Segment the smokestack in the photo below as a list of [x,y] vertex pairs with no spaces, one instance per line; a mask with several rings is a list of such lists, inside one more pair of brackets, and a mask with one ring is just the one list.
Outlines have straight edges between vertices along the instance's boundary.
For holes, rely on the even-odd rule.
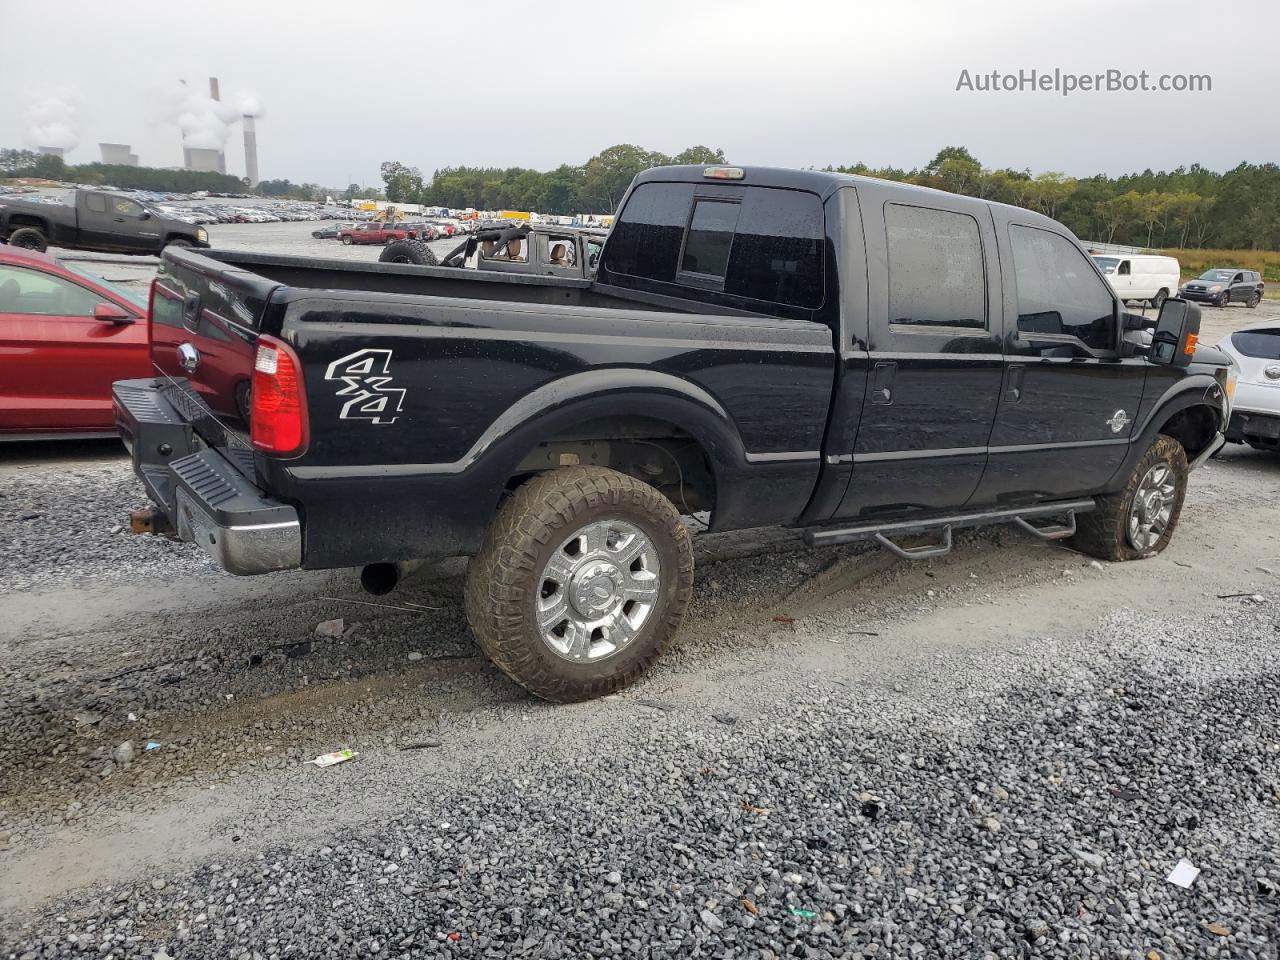
[[256,140],[256,127],[255,118],[249,114],[242,117],[246,175],[251,187],[256,187],[259,181],[258,162]]
[[210,98],[215,101],[220,101],[218,79],[215,77],[209,77]]
[[[220,102],[219,83],[218,78],[214,77],[209,78],[210,99],[216,102]],[[216,156],[215,172],[225,174],[226,170],[225,165],[225,152],[218,150]]]

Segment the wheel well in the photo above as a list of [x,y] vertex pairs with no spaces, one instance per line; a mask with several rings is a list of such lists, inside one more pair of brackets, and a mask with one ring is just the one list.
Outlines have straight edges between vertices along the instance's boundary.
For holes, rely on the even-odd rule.
[[715,510],[715,482],[710,460],[698,440],[682,429],[666,421],[637,415],[618,415],[586,421],[539,444],[526,455],[506,485],[511,491],[533,476],[559,467],[579,465],[608,467],[638,479],[656,488],[685,514]]
[[48,231],[47,223],[37,217],[25,214],[14,214],[9,219],[9,226],[10,232],[20,228],[27,227],[35,228],[47,233]]
[[1176,440],[1183,446],[1189,460],[1193,459],[1210,445],[1217,431],[1217,415],[1209,406],[1198,404],[1179,411],[1171,416],[1161,427],[1158,432],[1169,436]]

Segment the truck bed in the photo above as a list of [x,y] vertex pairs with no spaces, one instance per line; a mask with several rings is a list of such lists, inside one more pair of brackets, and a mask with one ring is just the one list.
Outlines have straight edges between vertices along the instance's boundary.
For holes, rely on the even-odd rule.
[[316,290],[347,290],[371,293],[505,301],[583,307],[622,308],[672,312],[676,313],[709,312],[729,316],[761,316],[725,308],[712,308],[678,299],[639,293],[616,287],[605,288],[586,279],[506,273],[451,267],[432,267],[339,259],[305,257],[224,250],[200,251],[200,256],[289,287]]

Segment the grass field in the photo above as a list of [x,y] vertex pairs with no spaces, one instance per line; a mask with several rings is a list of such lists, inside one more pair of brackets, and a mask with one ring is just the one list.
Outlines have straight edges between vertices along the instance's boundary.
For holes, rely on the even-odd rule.
[[1180,263],[1182,280],[1191,279],[1212,268],[1236,267],[1258,271],[1268,285],[1265,296],[1273,299],[1280,298],[1280,251],[1254,250],[1176,249],[1165,249],[1158,252],[1164,255],[1176,257]]

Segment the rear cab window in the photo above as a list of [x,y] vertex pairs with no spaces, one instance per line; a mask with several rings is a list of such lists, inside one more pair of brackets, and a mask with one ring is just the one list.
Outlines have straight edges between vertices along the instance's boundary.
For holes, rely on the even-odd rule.
[[[650,182],[636,187],[615,225],[606,246],[604,266],[609,274],[651,283],[626,283],[674,296],[740,308],[808,318],[807,312],[822,307],[825,297],[825,215],[819,196],[807,191],[781,188]],[[661,290],[653,285],[671,285]]]
[[1268,360],[1280,360],[1280,328],[1274,328],[1250,331],[1237,331],[1231,334],[1231,345],[1242,354],[1249,357]]

